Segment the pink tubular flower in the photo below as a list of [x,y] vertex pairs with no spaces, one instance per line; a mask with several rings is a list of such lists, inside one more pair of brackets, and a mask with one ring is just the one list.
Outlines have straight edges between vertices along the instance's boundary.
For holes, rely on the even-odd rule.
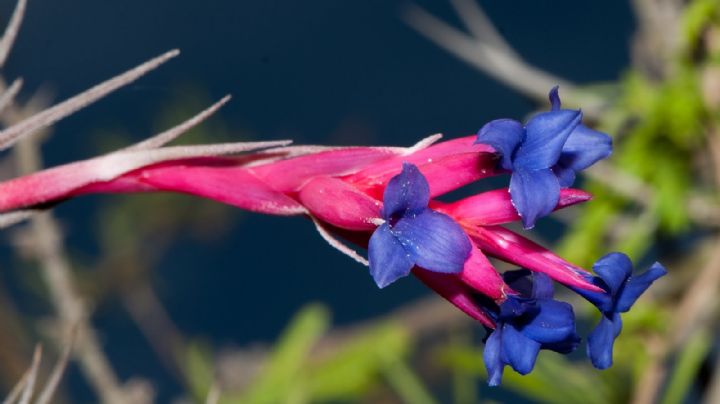
[[[598,292],[599,288],[588,281],[589,273],[563,260],[547,250],[498,225],[520,219],[506,189],[489,191],[452,203],[441,203],[434,198],[480,179],[498,174],[496,155],[491,147],[474,143],[474,136],[435,143],[439,136],[427,139],[410,148],[366,147],[292,147],[278,142],[144,149],[127,149],[92,159],[49,169],[27,176],[0,183],[0,212],[41,208],[72,197],[92,193],[120,193],[166,191],[186,193],[212,199],[251,211],[276,215],[309,215],[324,238],[337,248],[367,265],[365,259],[339,241],[338,236],[369,249],[371,273],[381,288],[412,271],[424,283],[472,317],[491,328],[495,324],[477,300],[479,294],[499,304],[515,292],[504,282],[485,255],[489,255],[547,275],[569,286]],[[413,181],[425,183],[424,195],[394,194],[388,186],[405,170],[413,171]],[[588,200],[590,195],[577,189],[562,189],[557,209]],[[398,191],[403,187],[417,188],[417,183],[396,183]],[[223,158],[219,154],[246,153]],[[384,208],[392,198],[394,208]]]
[[[643,274],[633,275],[630,260],[616,252],[601,259],[594,268],[599,277],[562,259],[549,250],[501,225],[522,220],[525,229],[553,210],[590,200],[590,194],[570,187],[574,174],[610,154],[611,146],[607,136],[579,124],[579,112],[560,110],[556,91],[550,92],[554,110],[530,120],[526,126],[507,120],[492,121],[477,135],[439,142],[440,135],[430,137],[409,148],[288,146],[288,142],[265,142],[199,146],[160,147],[178,134],[172,130],[123,150],[0,183],[0,225],[78,195],[97,193],[176,192],[200,196],[255,212],[282,216],[304,215],[310,218],[323,238],[334,247],[366,266],[379,288],[411,274],[489,330],[483,355],[491,386],[500,383],[505,365],[524,375],[532,370],[540,349],[568,354],[579,345],[572,306],[554,299],[551,279],[570,288],[597,306],[604,318],[588,338],[588,354],[596,367],[605,368],[611,365],[613,344],[622,327],[621,316],[652,283],[666,273],[659,263]],[[437,200],[440,196],[483,178],[511,173],[510,188],[492,190],[449,203]],[[497,272],[487,256],[523,267],[514,271]],[[367,260],[342,240],[367,249]]]

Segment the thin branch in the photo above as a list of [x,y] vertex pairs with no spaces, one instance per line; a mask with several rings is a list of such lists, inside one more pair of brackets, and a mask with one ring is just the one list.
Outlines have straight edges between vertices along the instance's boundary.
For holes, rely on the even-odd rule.
[[77,336],[77,327],[70,332],[70,337],[66,343],[59,359],[54,368],[39,397],[34,404],[49,404],[53,397],[68,365],[70,356]]
[[181,124],[159,134],[121,150],[122,151],[135,151],[153,149],[158,148],[170,142],[199,124],[212,115],[223,106],[231,99],[231,95],[227,95],[208,108],[191,118]]
[[419,33],[443,49],[495,79],[522,94],[538,101],[545,101],[549,90],[557,84],[563,88],[564,98],[574,104],[581,104],[586,116],[597,116],[606,104],[604,99],[592,93],[579,91],[575,85],[569,81],[538,68],[524,61],[518,54],[502,37],[479,5],[474,0],[451,0],[457,13],[470,32],[468,34],[443,21],[417,5],[410,5],[403,11],[403,17],[407,24]]
[[0,67],[3,66],[12,48],[20,28],[25,12],[27,1],[25,0],[18,0],[11,18],[0,41]]
[[32,365],[29,371],[27,381],[24,388],[20,399],[18,403],[21,404],[29,404],[32,397],[34,393],[35,384],[37,380],[37,375],[38,373],[42,355],[42,348],[38,345],[35,350],[33,357]]
[[574,92],[575,86],[568,81],[528,65],[518,57],[494,46],[487,42],[481,37],[473,37],[455,28],[416,5],[411,5],[405,10],[403,17],[408,24],[418,32],[440,47],[517,91],[537,100],[545,100],[549,89],[556,85],[560,85],[565,92]]
[[720,402],[720,356],[717,356],[713,365],[713,374],[709,384],[709,388],[707,390],[703,399],[703,404],[716,404]]
[[11,404],[16,402],[24,388],[24,387],[27,382],[29,375],[29,371],[26,371],[3,401],[2,404]]
[[219,384],[215,381],[211,386],[206,399],[205,404],[217,404],[219,401],[221,397],[221,390]]
[[491,20],[478,4],[475,0],[449,0],[465,26],[475,38],[481,38],[487,43],[492,46],[502,50],[512,56],[520,57],[509,44],[505,40],[495,27]]
[[686,2],[682,0],[632,0],[631,4],[637,21],[637,31],[633,39],[632,49],[633,65],[644,72],[646,76],[660,80],[672,73],[673,64],[668,62],[678,50],[678,46],[681,42],[680,38],[681,18]]
[[0,213],[0,229],[6,228],[26,220],[39,211],[37,210],[31,210],[22,210],[14,211],[7,213]]
[[[123,403],[125,394],[107,358],[101,348],[98,338],[87,319],[87,311],[74,286],[70,266],[64,253],[59,229],[50,212],[44,212],[33,216],[31,223],[31,233],[36,244],[34,249],[41,264],[41,271],[50,294],[50,299],[59,316],[61,322],[69,331],[77,326],[78,342],[76,356],[85,376],[103,403]],[[41,159],[34,138],[26,138],[15,151],[19,154],[18,161],[22,172],[31,172],[41,168]]]
[[18,140],[43,128],[47,127],[96,101],[110,93],[132,82],[179,54],[179,50],[171,50],[124,73],[97,85],[71,98],[32,116],[0,132],[0,150],[4,150],[15,144]]
[[23,82],[22,78],[16,78],[13,82],[7,89],[4,90],[0,96],[0,112],[3,112],[14,100],[21,88],[22,88]]
[[[605,186],[611,190],[637,204],[644,207],[650,207],[655,197],[655,193],[651,186],[631,174],[614,167],[611,163],[604,161],[599,161],[591,167],[583,172],[584,175]],[[707,198],[697,194],[690,194],[686,201],[687,205],[685,209],[691,220],[700,225],[705,226],[716,226],[720,225],[720,205]]]

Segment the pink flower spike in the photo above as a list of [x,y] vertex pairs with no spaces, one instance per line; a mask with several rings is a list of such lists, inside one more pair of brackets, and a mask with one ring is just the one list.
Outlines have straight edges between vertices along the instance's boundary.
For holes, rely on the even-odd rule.
[[483,251],[504,261],[512,263],[532,271],[544,273],[556,281],[566,285],[597,292],[604,292],[600,288],[588,282],[585,278],[590,273],[564,260],[545,248],[513,232],[500,226],[479,226],[472,228],[465,228],[471,238]]
[[293,192],[299,190],[301,186],[314,177],[321,176],[336,176],[352,174],[373,163],[391,158],[400,154],[403,149],[375,147],[350,147],[344,148],[332,149],[250,167],[249,169],[259,180],[268,184],[274,189],[283,192]]
[[302,187],[298,195],[300,201],[315,217],[336,227],[351,230],[374,230],[378,225],[372,219],[380,219],[382,203],[360,192],[356,188],[337,178],[325,177],[315,177]]
[[430,184],[430,197],[436,197],[482,178],[493,176],[499,173],[496,169],[497,159],[491,147],[472,143],[473,137],[466,137],[436,144],[408,155],[400,156],[374,164],[363,170],[348,177],[347,181],[352,183],[374,197],[381,197],[384,186],[388,180],[400,172],[401,163],[411,163],[417,166]]
[[[150,167],[130,173],[114,182],[123,182],[133,181],[141,188],[151,188],[156,191],[169,191],[185,193],[207,198],[238,207],[253,212],[284,216],[302,214],[308,212],[303,206],[292,198],[271,188],[251,174],[248,170],[241,167],[219,167],[179,164]],[[103,183],[88,190],[94,192],[103,191]],[[113,186],[112,182],[106,186]]]
[[496,301],[504,300],[506,293],[509,289],[498,273],[486,257],[476,245],[472,243],[473,247],[470,256],[465,263],[463,270],[458,276],[465,284]]
[[478,306],[472,293],[465,284],[460,281],[456,275],[433,272],[416,267],[413,270],[413,274],[426,285],[472,318],[478,321],[486,327],[494,329],[495,325],[494,321]]
[[[395,175],[399,172],[398,166],[403,162],[407,162],[415,165],[420,166],[438,159],[463,153],[483,153],[494,154],[495,150],[490,146],[479,144],[473,144],[475,140],[475,135],[432,144],[427,147],[414,147],[407,149],[405,153],[398,154],[395,158],[371,165],[373,166],[363,168],[358,174],[359,178],[389,178]],[[435,136],[428,139],[435,140]],[[422,140],[421,144],[426,140]]]
[[78,162],[56,167],[0,183],[0,212],[54,202],[72,196],[82,188],[95,183],[109,182],[131,171],[150,165],[166,161],[244,152],[269,147],[288,144],[288,140],[287,141],[261,142],[239,143],[192,146],[176,146],[140,151],[121,151]]
[[[520,217],[512,203],[507,189],[499,189],[478,194],[453,203],[442,205],[438,204],[435,208],[439,211],[448,214],[463,225],[479,225],[484,226],[501,224],[520,220]],[[590,200],[593,195],[578,189],[567,188],[560,191],[560,198],[555,210]]]

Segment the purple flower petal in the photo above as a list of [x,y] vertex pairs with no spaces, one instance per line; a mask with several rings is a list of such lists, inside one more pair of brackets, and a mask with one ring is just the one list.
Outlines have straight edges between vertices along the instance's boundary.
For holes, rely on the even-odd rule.
[[506,170],[512,170],[512,158],[515,150],[525,136],[525,131],[521,123],[510,119],[498,119],[490,122],[485,125],[479,130],[477,139],[475,143],[480,143],[490,145],[502,156],[501,162],[501,167]]
[[529,338],[542,344],[546,343],[551,344],[571,338],[575,337],[575,330],[574,313],[571,306],[566,303],[553,300],[539,302],[540,309],[537,315],[527,324],[522,329],[522,333]]
[[[595,306],[602,312],[608,312],[613,311],[614,303],[614,298],[609,292],[600,292],[590,291],[576,287],[571,287],[572,290],[582,296]],[[608,290],[608,286],[600,277],[589,275],[585,276],[588,282],[604,290]]]
[[600,322],[588,337],[587,353],[594,367],[601,369],[606,369],[612,366],[613,347],[615,338],[619,335],[622,328],[622,322],[619,313],[612,313],[612,319],[603,315]]
[[578,171],[584,170],[598,161],[607,158],[612,152],[612,139],[608,135],[598,131],[593,130],[581,124],[580,123],[572,132],[563,146],[559,161],[559,165]]
[[541,113],[533,117],[526,126],[526,136],[516,152],[512,167],[516,170],[521,169],[529,170],[546,169],[555,165],[559,159],[564,145],[569,136],[581,121],[582,115],[581,111],[563,110],[554,111]]
[[504,282],[522,296],[533,299],[552,299],[554,292],[552,281],[547,275],[540,273],[534,273],[526,269],[505,271],[502,275]]
[[568,354],[574,352],[581,340],[575,333],[564,340],[558,342],[548,343],[544,343],[541,345],[541,349],[550,350],[563,354]]
[[506,356],[507,362],[514,370],[523,375],[527,374],[533,369],[541,344],[529,338],[519,331],[510,325],[503,325],[502,336],[502,353]]
[[500,306],[500,311],[498,316],[500,322],[512,321],[517,318],[524,315],[526,312],[530,311],[534,312],[537,311],[535,305],[528,303],[527,299],[512,297],[508,297]]
[[614,296],[619,291],[623,284],[631,275],[633,266],[631,261],[627,255],[618,252],[614,252],[606,255],[599,259],[593,266],[593,271],[600,276],[610,289],[610,294]]
[[556,85],[556,86],[551,89],[549,93],[549,98],[551,105],[551,110],[554,111],[559,110],[561,107],[561,103],[558,90],[559,90],[559,86]]
[[531,298],[539,300],[542,299],[552,299],[554,293],[554,289],[552,281],[548,276],[542,273],[533,273],[532,276],[533,286]]
[[383,215],[386,220],[391,220],[394,216],[403,215],[407,212],[411,214],[418,214],[428,207],[430,194],[428,182],[423,175],[415,165],[404,162],[401,173],[391,178],[384,192],[384,198]]
[[654,281],[667,274],[666,270],[661,264],[656,262],[645,272],[640,275],[630,277],[625,286],[620,293],[620,295],[617,299],[617,304],[616,311],[621,312],[627,312],[639,297]]
[[392,234],[388,223],[384,223],[377,228],[370,238],[368,249],[370,273],[379,288],[383,288],[400,278],[408,275],[414,265],[414,258],[411,253],[405,250],[400,242]]
[[557,178],[550,169],[532,170],[531,171],[519,170],[513,172],[509,186],[512,201],[522,220],[524,228],[529,229],[534,227],[536,220],[549,214],[556,207],[559,200],[560,185]]
[[502,348],[502,328],[500,327],[491,332],[491,333],[485,342],[483,353],[483,360],[488,373],[488,384],[491,386],[497,386],[500,384],[502,377],[504,365],[501,352]]
[[571,186],[574,182],[576,178],[575,170],[571,168],[563,166],[559,163],[552,167],[553,174],[555,174],[562,189],[563,188],[567,188]]
[[407,216],[400,219],[390,230],[407,251],[413,256],[417,265],[431,271],[445,273],[457,273],[461,272],[468,257],[472,247],[468,237],[459,225],[447,215],[426,208],[424,211],[416,216]]

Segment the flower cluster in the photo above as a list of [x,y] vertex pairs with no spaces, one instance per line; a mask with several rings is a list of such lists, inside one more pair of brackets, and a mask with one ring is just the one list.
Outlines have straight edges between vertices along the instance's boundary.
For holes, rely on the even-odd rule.
[[[124,193],[158,191],[182,192],[216,200],[251,211],[275,215],[308,215],[328,243],[368,266],[371,277],[381,289],[410,273],[489,330],[484,353],[490,384],[499,384],[506,364],[521,374],[531,372],[540,348],[568,354],[579,345],[572,306],[554,299],[552,280],[572,289],[598,307],[602,320],[588,338],[587,349],[592,363],[599,368],[611,366],[613,342],[622,329],[620,317],[652,283],[666,272],[657,262],[648,272],[634,277],[628,257],[616,252],[601,258],[594,266],[595,275],[559,257],[551,251],[501,225],[521,219],[526,229],[554,210],[589,200],[590,194],[571,187],[577,172],[610,155],[610,137],[581,125],[582,112],[562,109],[556,88],[549,93],[553,110],[536,115],[525,125],[508,119],[489,122],[475,135],[437,143],[439,136],[431,137],[410,148],[368,147],[323,148],[257,143],[218,147],[133,147],[96,158],[50,169],[0,184],[0,212],[43,208],[75,196],[91,193]],[[492,190],[449,203],[439,201],[437,197],[481,179],[506,173],[511,173],[509,188]],[[488,255],[521,267],[501,275],[488,260]],[[367,260],[340,239],[368,249]],[[246,153],[227,158],[218,155],[229,151]]]

